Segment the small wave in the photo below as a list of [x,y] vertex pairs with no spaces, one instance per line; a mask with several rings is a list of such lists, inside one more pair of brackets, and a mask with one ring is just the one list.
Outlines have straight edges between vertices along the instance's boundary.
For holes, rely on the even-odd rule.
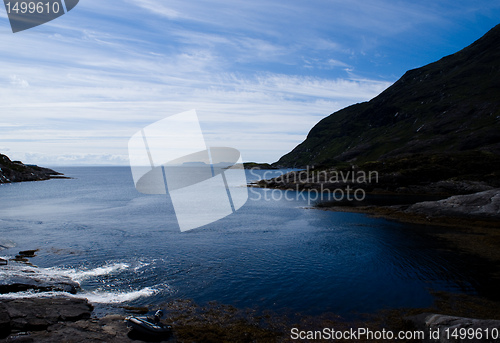
[[133,301],[139,298],[144,297],[148,297],[156,294],[160,291],[151,287],[146,287],[140,290],[132,291],[120,291],[116,292],[102,291],[98,291],[84,292],[78,295],[79,297],[83,297],[88,299],[90,303],[108,304],[112,304],[123,303]]
[[110,274],[128,269],[130,265],[126,263],[117,263],[86,270],[84,269],[72,269],[50,268],[47,269],[58,275],[63,275],[69,277],[75,281],[80,282],[89,278],[101,276]]
[[141,262],[143,261],[138,261],[137,266],[133,268],[134,272],[136,272],[145,267],[147,267],[151,265],[151,263]]
[[48,292],[28,291],[24,291],[22,292],[8,293],[4,294],[0,294],[0,299],[10,300],[12,299],[35,298],[49,298],[65,296],[66,297],[71,297],[73,298],[78,296],[76,296],[66,292]]
[[[75,295],[64,292],[51,292],[29,291],[13,293],[0,294],[0,299],[38,298],[63,296],[75,298],[84,298],[88,299],[90,303],[101,304],[119,304],[133,301],[140,298],[152,296],[164,291],[171,292],[169,284],[160,284],[140,289],[131,289],[121,290],[114,285],[109,285],[116,289],[108,289],[104,290],[100,288],[92,290],[84,290]],[[90,269],[72,268],[67,269],[58,267],[44,268],[32,268],[37,276],[45,276],[49,277],[54,276],[69,278],[79,283],[84,280],[115,273],[120,273],[131,268],[130,264],[126,263],[114,263]],[[140,269],[150,265],[150,263],[141,262],[132,269],[136,272]],[[22,267],[26,269],[32,267]]]
[[142,297],[148,297],[156,294],[160,291],[151,287],[146,287],[142,289],[134,291],[125,291],[113,292],[99,291],[83,292],[75,295],[65,292],[44,292],[28,291],[12,293],[0,294],[0,299],[10,300],[14,299],[33,298],[47,298],[60,297],[62,296],[72,298],[86,298],[90,303],[99,304],[118,304],[133,301]]

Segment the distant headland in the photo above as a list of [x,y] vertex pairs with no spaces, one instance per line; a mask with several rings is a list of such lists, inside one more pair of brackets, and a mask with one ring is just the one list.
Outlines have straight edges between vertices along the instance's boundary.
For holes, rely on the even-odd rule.
[[12,161],[6,155],[0,154],[0,184],[9,183],[31,181],[40,181],[58,178],[67,178],[60,173],[48,168],[40,167],[36,165],[25,164],[20,161]]

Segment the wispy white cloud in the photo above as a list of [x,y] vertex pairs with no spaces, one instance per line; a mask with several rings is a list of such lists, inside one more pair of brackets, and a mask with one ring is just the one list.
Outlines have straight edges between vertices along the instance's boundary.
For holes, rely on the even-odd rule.
[[25,88],[29,87],[29,82],[24,79],[16,75],[11,75],[10,78],[10,84],[15,87],[20,88]]
[[[246,153],[248,159],[274,160],[305,137],[308,128],[312,127],[321,117],[354,101],[366,100],[383,90],[389,83],[375,81],[365,82],[345,80],[332,80],[270,73],[251,77],[239,76],[235,74],[221,74],[212,80],[211,75],[196,74],[173,78],[169,75],[153,75],[153,71],[126,74],[109,72],[103,73],[75,69],[66,71],[59,76],[49,69],[45,74],[33,74],[33,80],[52,79],[49,85],[36,82],[29,89],[21,90],[12,88],[0,89],[8,100],[2,102],[0,109],[6,116],[17,114],[15,118],[25,124],[3,134],[0,141],[15,141],[24,138],[29,138],[15,143],[28,151],[39,149],[58,155],[70,151],[85,154],[86,149],[109,151],[126,159],[126,142],[131,135],[144,126],[171,114],[193,108],[197,109],[206,131],[206,139],[214,145],[226,145],[237,146]],[[285,144],[273,144],[271,148],[268,143],[274,141],[288,142]],[[266,148],[266,153],[261,155],[260,145]],[[42,125],[31,126],[35,121],[40,121]],[[28,103],[22,102],[23,98],[31,99]],[[291,131],[302,134],[288,135]],[[57,157],[58,164],[64,162]],[[74,159],[66,159],[68,163]],[[101,66],[99,70],[107,69]]]
[[165,3],[160,2],[156,1],[146,0],[134,0],[129,2],[134,4],[142,8],[168,19],[186,19],[190,18],[186,16],[181,16],[181,13],[171,8]]

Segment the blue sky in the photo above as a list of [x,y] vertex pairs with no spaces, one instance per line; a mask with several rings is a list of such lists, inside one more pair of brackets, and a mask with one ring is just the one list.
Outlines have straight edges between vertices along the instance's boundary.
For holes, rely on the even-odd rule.
[[197,110],[208,146],[227,146],[239,149],[245,161],[274,162],[301,142],[315,123],[331,113],[351,104],[371,99],[393,83],[407,70],[422,66],[467,46],[500,22],[500,1],[416,1],[374,0],[329,1],[265,0],[243,1],[80,0],[79,5],[66,15],[39,27],[12,34],[4,8],[0,12],[0,152],[25,162],[46,165],[71,165],[90,164],[127,165],[127,144],[130,137],[145,126],[171,115],[193,109]]

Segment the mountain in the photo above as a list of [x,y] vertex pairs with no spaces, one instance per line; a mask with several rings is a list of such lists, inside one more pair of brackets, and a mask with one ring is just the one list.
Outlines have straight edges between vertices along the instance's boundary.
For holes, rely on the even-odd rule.
[[347,162],[357,164],[372,161],[396,160],[403,157],[407,158],[427,156],[446,155],[469,156],[471,152],[482,154],[497,161],[500,154],[500,25],[497,25],[477,41],[462,50],[423,67],[408,71],[395,83],[379,95],[370,101],[353,105],[338,111],[325,118],[312,128],[305,141],[272,165],[280,167],[302,167],[308,165],[333,166]]
[[26,165],[19,161],[12,161],[5,155],[0,154],[0,184],[4,183],[47,180],[53,178],[63,178],[61,173],[59,173],[51,169],[41,167],[34,165]]

